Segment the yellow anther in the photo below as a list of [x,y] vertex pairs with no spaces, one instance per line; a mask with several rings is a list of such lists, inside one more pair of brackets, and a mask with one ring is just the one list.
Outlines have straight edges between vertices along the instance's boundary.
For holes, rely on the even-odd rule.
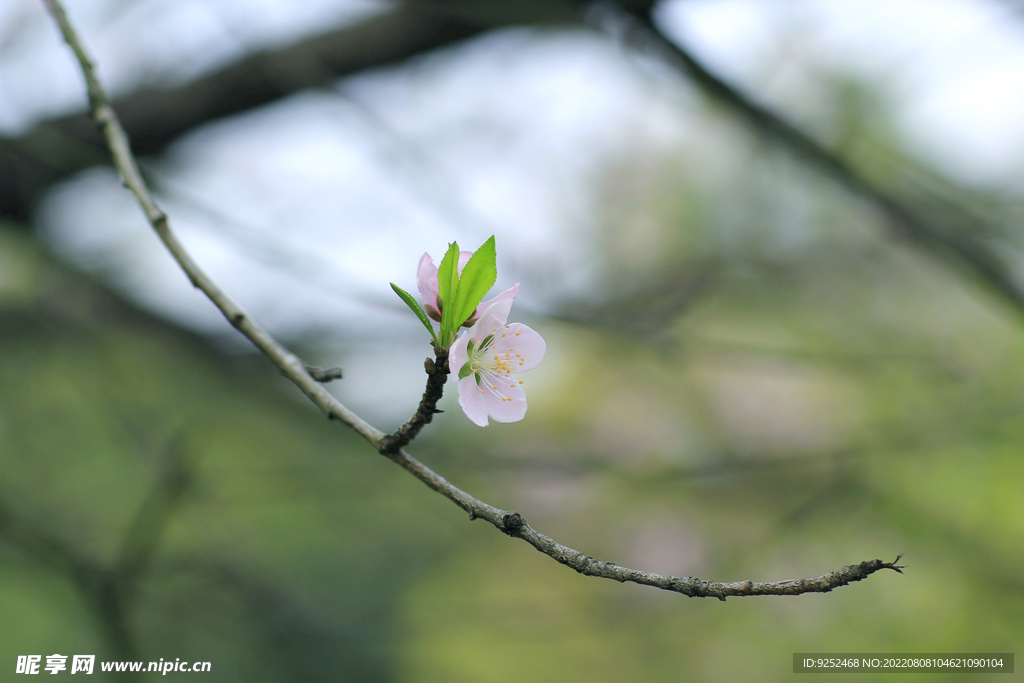
[[524,381],[520,380],[519,379],[518,384],[523,384],[523,382]]
[[520,332],[516,332],[515,335],[515,336],[519,336],[520,334]]
[[506,335],[504,332],[501,336],[504,338]]

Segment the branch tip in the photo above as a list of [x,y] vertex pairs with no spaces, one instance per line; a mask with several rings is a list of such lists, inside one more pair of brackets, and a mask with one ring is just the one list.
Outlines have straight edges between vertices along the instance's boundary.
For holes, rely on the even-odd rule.
[[904,555],[901,552],[892,562],[886,563],[882,563],[882,568],[891,569],[898,573],[903,574],[902,569],[904,569],[906,565],[899,565],[897,564]]

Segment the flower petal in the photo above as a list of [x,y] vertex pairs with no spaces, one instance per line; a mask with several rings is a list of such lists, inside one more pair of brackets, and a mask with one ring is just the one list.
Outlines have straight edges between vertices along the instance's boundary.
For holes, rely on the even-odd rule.
[[499,328],[499,333],[495,333],[495,339],[492,345],[493,352],[502,356],[511,365],[513,373],[525,372],[538,366],[544,358],[546,351],[546,344],[542,337],[533,329],[521,323],[511,323]]
[[430,318],[439,322],[441,318],[441,314],[438,305],[439,282],[438,277],[438,269],[428,253],[424,253],[419,262],[417,270],[417,287],[420,293],[425,311]]
[[485,403],[486,393],[482,393],[476,383],[474,374],[458,381],[459,404],[469,419],[475,424],[482,427],[488,426],[488,412]]
[[503,299],[493,304],[485,310],[478,320],[469,331],[468,333],[475,343],[479,343],[489,335],[493,334],[495,330],[499,329],[504,326],[509,315],[512,304],[512,299]]
[[435,305],[439,289],[438,269],[433,260],[428,253],[424,253],[419,262],[417,272],[417,286],[425,304]]
[[469,326],[475,323],[482,313],[488,309],[493,304],[507,299],[510,300],[514,298],[518,292],[519,282],[512,287],[489,300],[481,302],[477,307],[474,312],[464,325]]
[[[490,379],[496,383],[485,388],[484,394],[480,394],[480,390],[477,386],[477,394],[481,396],[488,415],[497,422],[508,423],[522,420],[526,414],[527,406],[525,393],[515,379],[511,380],[503,377],[495,378]],[[493,390],[492,386],[497,386],[498,390]],[[487,383],[488,379],[484,378],[483,383]]]

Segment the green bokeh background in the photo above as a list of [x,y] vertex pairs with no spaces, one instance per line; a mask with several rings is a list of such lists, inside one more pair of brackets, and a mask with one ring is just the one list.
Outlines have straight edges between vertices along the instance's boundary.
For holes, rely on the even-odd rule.
[[[927,250],[894,239],[886,219],[710,105],[699,113],[731,150],[702,140],[610,161],[592,187],[604,197],[602,227],[590,237],[602,260],[605,290],[527,321],[549,340],[549,358],[529,378],[530,413],[522,423],[477,429],[462,417],[448,390],[443,413],[410,448],[412,453],[458,486],[490,504],[518,511],[537,529],[591,556],[646,570],[723,581],[804,578],[867,559],[904,557],[905,575],[887,571],[829,594],[707,601],[581,576],[465,514],[385,459],[347,429],[327,421],[260,357],[230,351],[128,305],[95,278],[53,258],[22,226],[0,225],[0,660],[9,673],[18,654],[97,654],[99,658],[210,660],[214,681],[391,681],[496,683],[530,681],[789,681],[793,652],[1014,652],[1024,640],[1024,320],[982,283]],[[856,116],[847,108],[829,122],[850,145],[852,161],[881,184],[916,198],[906,180],[925,178],[943,194],[1019,227],[1020,199],[956,184],[900,153],[900,141],[888,137],[883,106],[875,102]],[[102,582],[132,557],[145,559],[115,587],[124,598],[113,616]],[[992,676],[952,673],[927,680],[974,681]],[[344,362],[345,350],[318,351],[326,363]],[[836,81],[837,100],[862,87]],[[1007,253],[1020,237],[1006,229]]]

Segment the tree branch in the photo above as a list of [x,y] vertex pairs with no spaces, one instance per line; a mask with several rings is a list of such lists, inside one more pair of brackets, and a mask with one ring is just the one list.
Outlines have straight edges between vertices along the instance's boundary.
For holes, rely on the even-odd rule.
[[[64,38],[74,52],[86,82],[91,112],[105,139],[125,185],[136,197],[149,223],[192,283],[208,297],[234,327],[267,356],[328,418],[340,421],[360,434],[378,451],[469,513],[471,519],[483,519],[510,536],[520,538],[545,554],[585,575],[638,583],[697,597],[716,597],[724,601],[727,596],[760,595],[795,595],[811,592],[825,592],[864,578],[881,569],[902,570],[895,561],[890,563],[874,560],[843,568],[815,578],[759,583],[749,581],[728,583],[709,582],[689,577],[664,576],[627,568],[591,558],[532,529],[518,513],[499,509],[485,503],[456,487],[398,447],[398,436],[408,424],[390,437],[364,421],[334,398],[308,373],[299,359],[285,349],[260,327],[199,268],[171,230],[167,216],[159,209],[144,183],[122,127],[95,73],[94,66],[58,0],[42,0],[56,21]],[[446,373],[438,372],[441,355],[441,349],[418,413],[433,408],[430,403],[431,382],[443,384]],[[408,432],[417,431],[430,420],[424,419],[418,427],[409,427]]]
[[[408,0],[394,3],[370,17],[279,47],[256,51],[185,84],[172,87],[142,87],[118,99],[117,108],[137,154],[153,154],[184,133],[206,123],[255,108],[310,88],[324,87],[346,76],[392,65],[509,25],[579,25],[587,3],[581,0]],[[106,162],[104,144],[86,115],[77,114],[44,121],[16,138],[0,138],[0,216],[28,219],[35,203],[50,186],[80,170]],[[619,0],[631,8],[653,4],[654,0]]]
[[637,18],[633,28],[668,57],[668,61],[687,74],[702,90],[738,113],[758,132],[779,142],[831,176],[848,189],[878,207],[894,220],[893,231],[897,236],[918,244],[940,258],[969,272],[996,292],[1019,313],[1024,313],[1024,289],[1013,279],[1008,268],[993,252],[969,237],[944,231],[919,215],[898,198],[873,183],[844,160],[798,128],[765,107],[757,103],[713,73],[678,41],[668,38],[652,20],[653,7],[645,7],[627,14]]
[[448,364],[449,349],[435,345],[435,359],[426,358],[424,365],[428,378],[426,387],[417,410],[410,420],[403,425],[393,434],[386,436],[379,445],[379,450],[382,454],[390,456],[411,442],[426,424],[431,422],[434,414],[442,412],[435,407],[443,394],[443,389],[450,371]]

